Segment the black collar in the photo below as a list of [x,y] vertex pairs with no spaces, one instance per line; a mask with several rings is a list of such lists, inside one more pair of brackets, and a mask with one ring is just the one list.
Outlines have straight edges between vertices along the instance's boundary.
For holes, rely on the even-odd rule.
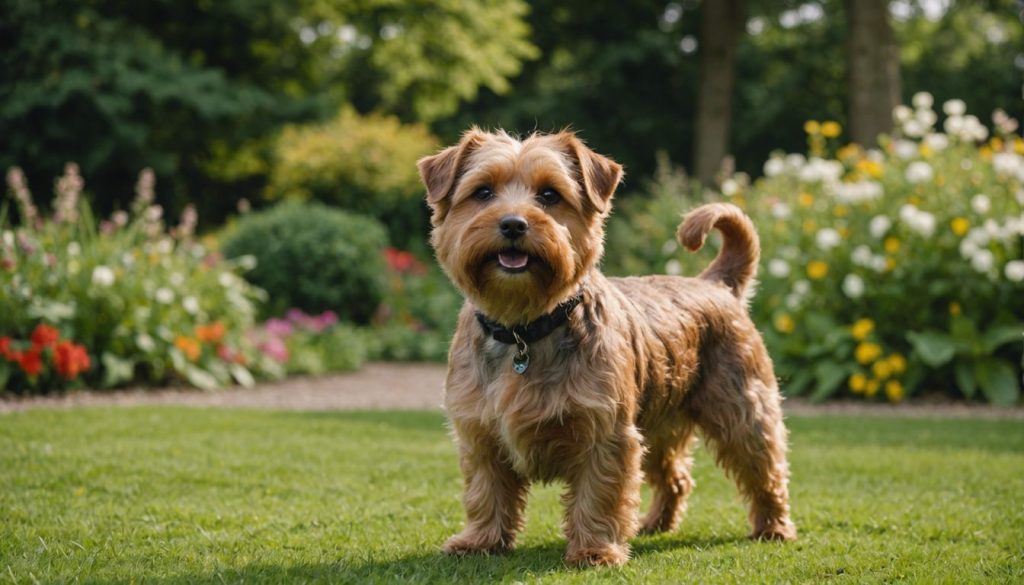
[[582,291],[560,304],[551,312],[526,325],[518,325],[508,328],[490,319],[480,312],[476,311],[476,316],[485,334],[502,343],[513,345],[517,344],[517,336],[522,343],[529,344],[544,338],[567,321],[571,313],[582,300]]

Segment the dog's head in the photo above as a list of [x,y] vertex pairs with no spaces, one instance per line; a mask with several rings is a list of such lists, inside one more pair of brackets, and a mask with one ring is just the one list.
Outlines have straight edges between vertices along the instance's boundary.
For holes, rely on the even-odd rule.
[[622,166],[590,150],[571,132],[546,135],[535,134],[521,141],[501,131],[492,133],[473,128],[465,133],[459,143],[418,162],[432,212],[432,242],[441,265],[456,285],[486,315],[506,325],[526,323],[544,315],[575,292],[584,276],[595,266],[603,253],[603,223],[610,210],[612,195],[622,176]]

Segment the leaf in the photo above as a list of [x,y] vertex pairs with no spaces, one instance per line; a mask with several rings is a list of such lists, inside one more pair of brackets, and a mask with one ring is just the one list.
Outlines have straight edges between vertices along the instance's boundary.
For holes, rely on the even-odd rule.
[[134,361],[129,359],[124,359],[108,352],[104,352],[101,357],[104,371],[102,386],[107,388],[131,381],[134,377]]
[[6,363],[0,362],[0,393],[7,390],[6,385],[10,377],[11,373],[11,369]]
[[195,366],[190,365],[186,365],[182,372],[188,381],[193,385],[203,390],[215,390],[219,385],[215,377],[209,373]]
[[942,333],[933,331],[919,332],[910,331],[906,336],[923,362],[932,367],[939,367],[950,361],[956,353],[958,345],[952,338]]
[[1013,367],[1003,360],[991,358],[976,363],[975,373],[981,390],[991,404],[999,406],[1012,406],[1016,404],[1019,398],[1021,387],[1021,382],[1017,377]]
[[814,378],[813,372],[808,368],[801,368],[793,375],[782,382],[783,390],[786,395],[795,396],[802,394]]
[[832,395],[846,378],[850,371],[849,366],[842,365],[831,361],[823,361],[818,363],[814,369],[814,376],[817,381],[817,385],[810,397],[811,401],[818,402],[824,400]]
[[1024,342],[1024,326],[1014,324],[995,327],[986,331],[982,338],[983,349],[986,354],[990,354],[1004,344],[1016,341]]
[[957,385],[963,395],[968,398],[972,398],[975,394],[977,390],[977,382],[974,373],[972,364],[962,361],[958,361],[955,365],[954,373]]
[[230,369],[231,375],[238,383],[244,387],[249,388],[253,387],[255,384],[255,379],[249,370],[240,364],[231,364]]

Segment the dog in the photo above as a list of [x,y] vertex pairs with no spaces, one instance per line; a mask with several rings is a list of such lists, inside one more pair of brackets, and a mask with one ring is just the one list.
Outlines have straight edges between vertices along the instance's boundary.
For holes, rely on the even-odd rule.
[[[708,203],[687,214],[676,235],[681,245],[696,252],[712,229],[720,230],[724,244],[714,261],[696,278],[661,276],[610,278],[598,271],[604,248],[603,228],[624,169],[619,164],[592,151],[571,131],[517,138],[503,131],[489,132],[472,127],[458,143],[417,162],[431,212],[431,243],[441,267],[466,298],[450,348],[444,402],[457,447],[464,486],[465,529],[443,545],[445,554],[493,553],[511,550],[524,523],[524,510],[531,482],[566,481],[564,527],[568,543],[565,561],[573,565],[621,566],[630,556],[629,540],[635,535],[676,529],[693,486],[691,452],[698,430],[748,502],[752,538],[787,541],[797,538],[788,503],[787,437],[773,365],[746,306],[761,250],[753,223],[737,206]],[[639,520],[640,488],[645,478],[654,492],[650,510]]]

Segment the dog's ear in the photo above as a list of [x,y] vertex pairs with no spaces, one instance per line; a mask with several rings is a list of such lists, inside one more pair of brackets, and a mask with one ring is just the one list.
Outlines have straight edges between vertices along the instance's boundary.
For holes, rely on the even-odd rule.
[[618,163],[593,151],[571,132],[566,131],[559,134],[560,139],[572,155],[578,165],[582,187],[591,202],[600,213],[606,213],[610,208],[610,201],[623,176],[623,167]]
[[435,210],[451,194],[459,175],[467,154],[482,143],[486,134],[474,126],[464,133],[459,143],[444,149],[439,153],[420,159],[417,164],[420,175],[427,192],[427,201]]

